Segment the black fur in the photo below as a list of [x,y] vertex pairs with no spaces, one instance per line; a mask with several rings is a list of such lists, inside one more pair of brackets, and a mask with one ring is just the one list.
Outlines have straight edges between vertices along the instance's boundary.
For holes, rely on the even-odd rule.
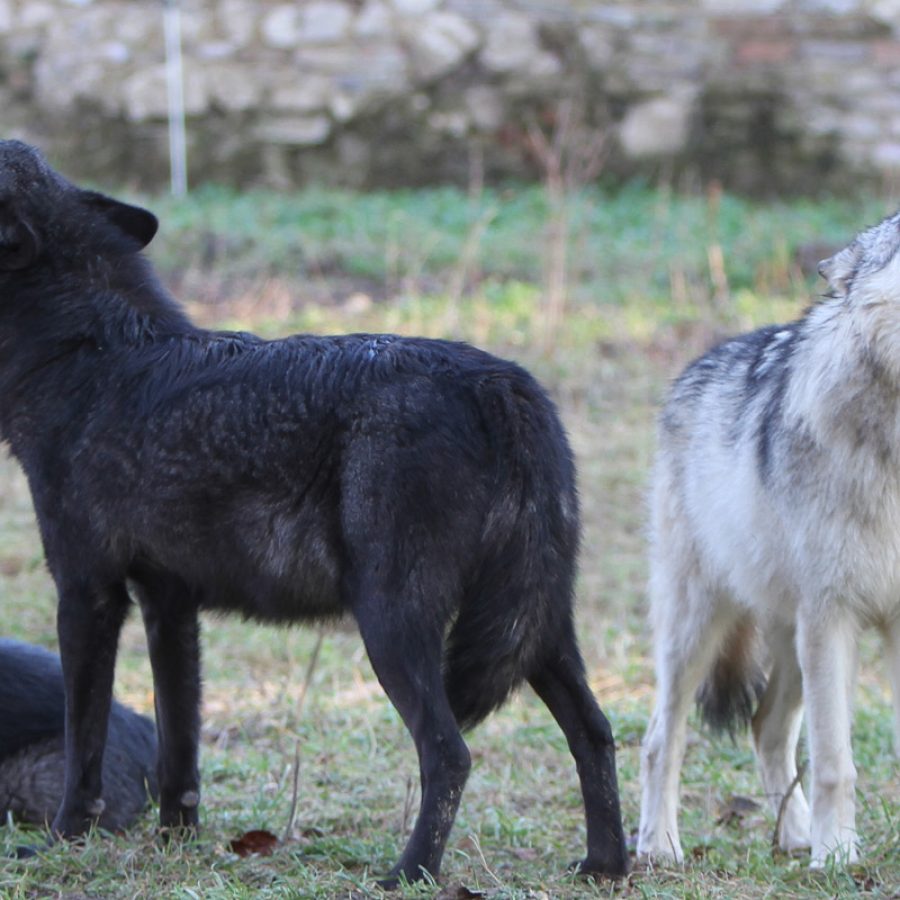
[[[39,825],[50,823],[63,797],[64,754],[64,683],[59,658],[42,648],[0,637],[0,821],[5,821],[10,813],[15,820]],[[99,818],[99,825],[109,830],[126,829],[147,805],[148,795],[156,797],[156,734],[153,722],[114,701],[110,712],[107,743],[102,769],[105,807]]]
[[[579,527],[573,460],[553,405],[525,370],[462,344],[379,335],[297,336],[277,341],[200,330],[187,319],[137,252],[156,231],[151,214],[72,187],[27,146],[5,141],[0,151],[0,430],[28,474],[48,562],[59,592],[58,630],[67,686],[67,791],[52,828],[64,837],[84,831],[101,788],[102,724],[107,717],[117,637],[133,589],[145,618],[156,688],[162,826],[196,827],[199,790],[197,759],[200,689],[197,613],[202,608],[231,610],[275,623],[351,614],[358,624],[376,674],[415,739],[420,761],[423,800],[413,835],[387,882],[436,875],[471,762],[459,728],[475,725],[525,679],[532,683],[561,725],[577,762],[588,819],[587,871],[619,875],[627,870],[610,729],[587,687],[573,629],[572,602]],[[3,234],[12,236],[6,251],[15,264],[3,266]]]

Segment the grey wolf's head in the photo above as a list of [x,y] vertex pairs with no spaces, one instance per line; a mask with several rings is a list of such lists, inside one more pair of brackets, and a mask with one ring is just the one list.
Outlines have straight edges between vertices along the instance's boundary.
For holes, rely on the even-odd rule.
[[0,275],[25,269],[40,261],[92,244],[111,248],[116,245],[135,251],[143,248],[154,236],[158,224],[155,216],[143,209],[120,202],[99,193],[78,188],[53,170],[39,151],[21,141],[0,141]]
[[819,263],[818,272],[827,280],[830,295],[839,299],[848,295],[855,284],[884,270],[895,258],[900,247],[900,211],[886,218],[878,224],[862,232],[845,248],[831,257]]

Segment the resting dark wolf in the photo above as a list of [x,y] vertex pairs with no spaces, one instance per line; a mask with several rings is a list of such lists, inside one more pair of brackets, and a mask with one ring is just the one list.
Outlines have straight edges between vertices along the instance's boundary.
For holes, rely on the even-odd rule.
[[[59,658],[44,649],[10,639],[0,638],[0,821],[5,821],[9,813],[18,821],[40,825],[48,823],[54,816],[63,794],[64,750],[64,686]],[[102,770],[104,807],[98,824],[109,830],[121,830],[130,826],[147,804],[148,794],[156,797],[156,734],[152,721],[113,701]]]
[[81,833],[102,809],[101,763],[118,634],[133,592],[145,620],[156,694],[161,825],[194,828],[198,822],[199,609],[233,610],[263,621],[283,622],[349,614],[356,620],[374,670],[416,742],[422,788],[421,808],[409,843],[386,881],[436,876],[471,763],[460,729],[476,725],[526,679],[557,718],[575,758],[586,808],[588,849],[582,870],[617,875],[627,871],[611,731],[587,685],[573,629],[573,587],[579,526],[574,467],[566,438],[551,402],[526,371],[465,345],[392,336],[295,337],[274,341],[197,329],[159,285],[140,252],[157,230],[153,214],[69,184],[25,144],[0,141],[0,430],[28,476],[50,571],[59,590],[58,629],[66,686],[66,789],[52,829],[62,837]]

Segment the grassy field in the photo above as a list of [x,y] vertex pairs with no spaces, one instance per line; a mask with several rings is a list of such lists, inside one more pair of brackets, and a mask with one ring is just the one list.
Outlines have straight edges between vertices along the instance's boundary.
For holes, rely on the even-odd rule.
[[[166,279],[203,323],[279,334],[295,330],[326,332],[371,330],[462,337],[526,364],[547,385],[558,403],[578,457],[584,517],[584,541],[578,595],[579,633],[593,688],[615,727],[626,832],[637,829],[639,745],[652,704],[653,681],[645,623],[644,492],[653,450],[653,420],[667,382],[682,364],[721,334],[797,315],[813,296],[805,260],[885,213],[885,201],[865,198],[762,205],[715,193],[688,197],[635,185],[616,191],[593,189],[569,198],[562,317],[547,311],[548,224],[554,213],[540,187],[484,191],[475,196],[449,190],[361,195],[311,191],[292,196],[205,191],[186,201],[142,198],[161,214],[163,227],[152,254]],[[128,836],[91,836],[83,847],[55,846],[35,860],[0,862],[0,897],[358,898],[382,896],[374,881],[398,856],[418,804],[417,767],[411,741],[377,685],[357,636],[349,630],[282,630],[209,617],[204,622],[203,832],[197,843],[162,847],[155,839],[152,811]],[[559,731],[542,705],[526,690],[469,737],[474,766],[446,855],[441,884],[404,888],[395,896],[456,898],[707,897],[900,897],[900,774],[892,748],[890,702],[874,639],[865,639],[854,737],[864,862],[849,869],[809,873],[805,860],[772,853],[773,818],[764,801],[747,735],[730,742],[693,729],[683,773],[682,834],[689,863],[681,870],[638,871],[620,885],[586,883],[566,873],[566,865],[584,852],[583,812],[572,760]],[[12,461],[0,460],[0,632],[55,648],[54,602],[23,476]],[[131,618],[122,637],[117,696],[145,713],[152,710],[151,681],[138,617]],[[240,857],[229,844],[251,829],[266,829],[279,839],[272,855]],[[33,838],[10,826],[0,832],[6,850]],[[308,664],[320,639],[321,651],[311,673]]]

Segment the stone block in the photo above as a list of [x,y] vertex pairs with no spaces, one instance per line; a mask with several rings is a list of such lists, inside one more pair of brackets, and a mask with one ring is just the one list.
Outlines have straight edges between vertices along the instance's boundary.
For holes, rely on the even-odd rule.
[[871,45],[872,59],[873,63],[879,67],[892,68],[900,67],[900,40],[883,40],[875,40]]
[[262,141],[278,144],[301,146],[313,146],[323,143],[331,134],[331,124],[328,118],[322,114],[316,116],[298,116],[287,118],[273,118],[261,123],[254,131],[256,138]]
[[797,41],[790,38],[776,40],[761,40],[749,39],[740,42],[735,49],[734,56],[736,63],[741,66],[775,66],[784,65],[794,58],[797,53],[798,47]]
[[619,127],[619,141],[624,152],[633,158],[656,157],[682,152],[686,145],[694,98],[693,91],[686,89],[669,95],[653,98],[636,104],[629,109]]
[[405,16],[414,15],[420,15],[434,10],[439,6],[440,0],[388,0],[394,10],[398,13]]
[[[125,116],[132,121],[140,122],[164,119],[168,116],[168,99],[165,64],[160,64],[138,70],[124,80],[118,92]],[[192,71],[191,65],[186,65],[184,83],[184,104],[186,116],[198,115],[206,111],[208,106],[205,80],[199,71]]]
[[414,74],[420,79],[431,80],[446,74],[454,69],[479,46],[481,39],[477,30],[458,14],[437,11],[428,13],[416,19],[404,23],[403,33],[405,42],[409,50]]
[[327,108],[334,89],[333,79],[312,73],[306,74],[291,73],[289,77],[282,77],[271,89],[268,100],[268,105],[279,112],[288,111],[305,113]]
[[880,169],[894,172],[900,170],[900,142],[896,141],[882,141],[875,146],[871,156],[872,162]]
[[220,0],[217,4],[217,23],[219,32],[230,42],[240,48],[250,45],[256,36],[257,24],[260,18],[259,5],[251,0]]
[[289,4],[281,4],[275,7],[262,19],[262,32],[266,41],[271,47],[286,48],[307,44],[330,43],[339,41],[348,31],[352,16],[349,6],[335,0],[319,0],[305,5]]
[[877,19],[886,23],[891,27],[895,34],[900,33],[900,0],[872,0],[868,5],[868,11],[870,15]]
[[616,30],[606,26],[598,25],[585,25],[579,29],[578,36],[579,42],[585,54],[586,60],[591,67],[602,70],[608,67],[615,53],[617,36]]
[[208,100],[224,111],[242,112],[257,109],[261,102],[264,86],[262,80],[255,78],[248,78],[245,66],[236,61],[205,62],[201,67],[191,67],[194,76],[202,79]]
[[547,77],[557,74],[561,68],[558,60],[542,49],[540,45],[534,19],[523,14],[508,12],[497,17],[486,30],[486,41],[480,55],[481,62],[488,71],[497,74],[514,74],[529,77]]
[[353,35],[357,38],[363,39],[388,37],[393,34],[393,20],[390,11],[383,0],[367,0],[359,12],[352,26]]
[[504,103],[502,95],[499,90],[487,85],[479,84],[469,88],[464,95],[464,104],[475,128],[483,132],[493,132],[500,128],[505,118]]
[[778,12],[788,7],[790,0],[700,0],[699,6],[703,11],[715,13],[719,15],[730,15],[743,16],[747,15],[762,16]]

